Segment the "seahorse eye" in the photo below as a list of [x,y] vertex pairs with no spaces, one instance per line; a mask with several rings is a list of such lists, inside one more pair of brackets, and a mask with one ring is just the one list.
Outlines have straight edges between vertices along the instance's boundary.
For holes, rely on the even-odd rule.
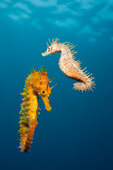
[[45,92],[46,91],[42,91],[43,95]]
[[48,47],[48,51],[52,50],[51,49],[51,47]]

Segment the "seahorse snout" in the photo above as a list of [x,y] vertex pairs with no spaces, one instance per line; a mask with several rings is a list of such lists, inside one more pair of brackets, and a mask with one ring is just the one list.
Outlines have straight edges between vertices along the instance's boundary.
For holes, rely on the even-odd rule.
[[52,111],[50,110],[52,109],[50,105],[48,106],[47,106],[44,108],[48,111]]
[[51,111],[52,108],[51,107],[49,103],[49,101],[48,97],[45,97],[41,96],[45,106],[45,108],[47,111]]
[[41,52],[42,56],[45,56],[49,54],[46,52],[42,53]]

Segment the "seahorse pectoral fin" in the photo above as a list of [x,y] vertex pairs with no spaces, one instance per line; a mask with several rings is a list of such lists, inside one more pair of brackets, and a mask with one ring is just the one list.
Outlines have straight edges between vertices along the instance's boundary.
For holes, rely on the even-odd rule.
[[52,108],[51,107],[49,103],[49,101],[48,97],[43,96],[45,97],[43,97],[41,96],[45,106],[45,108],[47,111],[51,111]]

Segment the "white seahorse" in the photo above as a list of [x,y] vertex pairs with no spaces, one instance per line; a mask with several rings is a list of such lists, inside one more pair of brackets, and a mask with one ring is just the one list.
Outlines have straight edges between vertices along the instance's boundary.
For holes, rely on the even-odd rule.
[[92,90],[93,85],[94,87],[94,81],[91,81],[95,78],[91,77],[90,76],[92,75],[88,75],[86,71],[84,73],[84,71],[86,68],[82,70],[80,64],[80,62],[79,61],[75,61],[74,59],[74,57],[75,59],[74,54],[76,54],[76,52],[71,50],[75,47],[74,46],[69,44],[68,42],[64,43],[59,42],[59,41],[56,37],[55,41],[53,38],[52,43],[49,39],[50,45],[49,45],[47,41],[47,48],[46,52],[42,53],[42,56],[47,56],[47,55],[59,52],[61,52],[61,56],[59,60],[59,66],[60,68],[64,73],[67,77],[74,79],[80,82],[78,83],[74,83],[74,88],[78,90],[82,90],[83,91],[92,89],[90,90]]

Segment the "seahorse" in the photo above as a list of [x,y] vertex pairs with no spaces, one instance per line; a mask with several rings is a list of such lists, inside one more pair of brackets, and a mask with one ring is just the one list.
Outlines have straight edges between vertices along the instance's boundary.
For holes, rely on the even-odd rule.
[[51,111],[51,106],[50,106],[48,97],[49,97],[51,93],[51,89],[55,86],[51,87],[49,87],[49,83],[52,81],[48,78],[47,73],[43,67],[40,71],[40,68],[38,72],[34,70],[29,74],[25,81],[25,86],[24,90],[23,88],[24,92],[20,94],[23,95],[23,101],[21,105],[20,118],[20,122],[19,120],[20,126],[20,131],[19,129],[20,137],[20,144],[19,148],[21,149],[21,152],[27,152],[29,149],[31,145],[33,137],[34,132],[36,127],[38,123],[37,122],[38,115],[40,114],[38,110],[41,108],[39,108],[39,104],[38,102],[39,96],[41,97],[45,105],[45,109],[48,111]]
[[55,41],[53,38],[51,43],[50,38],[49,40],[49,44],[47,41],[47,48],[46,52],[42,53],[42,56],[46,56],[50,54],[61,52],[61,56],[59,60],[59,66],[62,71],[68,77],[76,80],[80,82],[74,83],[74,89],[85,91],[88,90],[92,90],[92,87],[94,87],[94,80],[93,82],[94,77],[91,77],[92,74],[89,75],[85,70],[86,68],[82,70],[80,64],[82,64],[78,61],[75,61],[75,56],[73,55],[77,53],[77,52],[73,50],[74,46],[69,44],[69,42],[62,43],[58,41],[60,40],[56,38]]

